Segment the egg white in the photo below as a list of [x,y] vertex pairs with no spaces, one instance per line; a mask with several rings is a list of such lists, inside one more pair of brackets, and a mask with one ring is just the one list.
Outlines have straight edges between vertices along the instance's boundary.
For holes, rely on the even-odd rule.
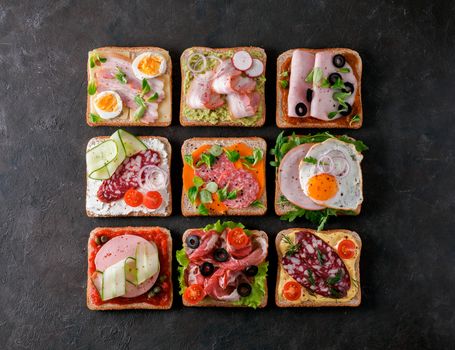
[[[299,166],[299,178],[302,189],[309,198],[317,204],[330,208],[344,210],[354,210],[363,202],[362,181],[362,174],[360,164],[363,157],[356,149],[354,145],[346,143],[335,138],[331,138],[321,143],[315,144],[308,152],[306,157],[311,157],[317,159],[328,156],[335,160],[331,175],[335,176],[338,187],[338,191],[335,196],[327,200],[317,200],[309,196],[308,189],[308,183],[310,178],[314,176],[325,172],[319,169],[318,165],[306,162],[302,159]],[[349,165],[349,171],[343,176],[337,176],[342,169],[344,161],[342,159],[346,160]]]
[[[121,113],[123,108],[123,104],[120,96],[117,92],[113,91],[104,91],[97,94],[94,99],[94,107],[97,113],[101,118],[106,119],[112,119],[116,117]],[[117,101],[117,105],[114,111],[108,112],[110,111],[105,111],[99,108],[97,104],[98,99],[99,99],[107,95],[113,95]]]
[[[165,73],[167,66],[166,59],[162,54],[154,52],[146,52],[139,55],[133,60],[132,67],[134,75],[140,80],[147,79],[149,79],[157,77]],[[138,66],[140,62],[143,58],[147,57],[150,56],[160,57],[161,61],[158,73],[153,75],[149,75],[144,73],[139,70]]]

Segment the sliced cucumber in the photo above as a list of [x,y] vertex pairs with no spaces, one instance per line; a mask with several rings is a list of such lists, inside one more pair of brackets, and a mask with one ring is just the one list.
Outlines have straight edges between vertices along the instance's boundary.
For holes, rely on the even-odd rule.
[[130,257],[125,260],[125,274],[127,282],[129,282],[134,285],[137,285],[137,276],[136,259],[131,257]]
[[102,292],[101,297],[103,301],[108,300],[124,295],[126,292],[126,280],[125,278],[126,274],[125,263],[125,259],[124,259],[109,267],[104,271],[103,276],[103,281]]
[[147,150],[147,146],[135,136],[127,132],[120,128],[117,132],[125,151],[127,157],[130,157],[135,154],[141,151],[146,150]]
[[147,280],[159,271],[159,266],[158,251],[156,245],[152,242],[146,243],[138,243],[136,250],[136,259],[137,279],[137,283],[140,284]]
[[97,145],[91,149],[86,153],[87,170],[90,178],[104,179],[110,176],[106,170],[107,166],[117,158],[118,152],[118,148],[117,143],[113,140],[109,139]]

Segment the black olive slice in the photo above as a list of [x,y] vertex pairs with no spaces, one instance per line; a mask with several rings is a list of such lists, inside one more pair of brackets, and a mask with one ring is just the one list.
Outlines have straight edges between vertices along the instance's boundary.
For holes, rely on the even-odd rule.
[[[348,103],[346,103],[347,107],[347,110],[345,111],[339,112],[341,115],[346,116],[347,116],[352,113],[352,106]],[[338,109],[339,111],[344,109],[345,108],[341,105],[339,105]]]
[[200,273],[204,276],[206,277],[212,275],[214,271],[214,265],[209,262],[204,262],[203,264],[199,266]]
[[342,92],[349,93],[351,93],[351,95],[354,91],[354,86],[353,84],[348,82],[344,82],[345,89],[344,87],[342,90]]
[[330,85],[334,85],[337,81],[338,79],[342,80],[342,78],[340,74],[338,73],[332,73],[328,76],[328,80],[330,84]]
[[311,103],[313,95],[313,90],[308,88],[306,94],[306,98],[309,103]]
[[246,275],[251,277],[256,275],[258,272],[258,267],[254,265],[252,265],[245,268],[244,272]]
[[298,117],[299,116],[305,116],[307,112],[307,108],[305,104],[301,102],[302,103],[298,103],[295,107],[295,111]]
[[228,260],[229,256],[228,252],[223,248],[219,248],[215,250],[213,255],[215,260],[219,262],[224,262]]
[[186,244],[189,248],[194,249],[196,249],[200,244],[200,240],[199,236],[195,235],[189,235],[186,240]]
[[334,56],[332,61],[334,66],[338,68],[340,68],[344,66],[346,61],[344,56],[340,54],[338,54]]
[[240,296],[245,297],[251,294],[252,289],[250,285],[247,283],[240,283],[237,288],[237,291]]

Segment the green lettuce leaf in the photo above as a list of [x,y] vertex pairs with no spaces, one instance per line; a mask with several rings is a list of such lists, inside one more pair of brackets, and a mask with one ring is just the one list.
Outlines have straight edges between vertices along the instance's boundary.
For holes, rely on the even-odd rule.
[[213,224],[209,224],[204,227],[203,230],[205,231],[214,230],[219,233],[222,233],[226,228],[230,228],[232,229],[237,227],[242,228],[247,235],[251,235],[253,233],[249,230],[245,229],[245,227],[242,223],[238,223],[231,221],[226,221],[222,222],[219,220]]
[[266,281],[268,266],[268,262],[264,262],[258,265],[258,272],[254,278],[254,282],[251,286],[252,290],[250,295],[246,297],[242,297],[233,304],[240,305],[254,308],[255,309],[261,305],[264,296],[266,292]]
[[179,289],[179,294],[183,296],[184,290],[185,292],[186,286],[184,276],[184,272],[187,267],[189,264],[189,260],[186,254],[185,249],[186,248],[182,248],[182,249],[176,251],[176,259],[180,266],[178,266],[178,278],[180,290]]

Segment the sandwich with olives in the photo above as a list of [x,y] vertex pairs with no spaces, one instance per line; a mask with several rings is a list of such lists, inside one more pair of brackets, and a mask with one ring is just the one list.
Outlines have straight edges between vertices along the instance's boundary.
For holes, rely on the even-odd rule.
[[277,127],[284,128],[344,128],[357,129],[362,126],[363,118],[361,92],[362,60],[356,51],[345,48],[313,49],[300,48],[286,51],[277,58],[276,113]]
[[261,308],[267,305],[267,274],[268,264],[266,260],[268,251],[268,241],[267,234],[262,231],[246,229],[243,224],[230,221],[222,222],[218,221],[203,228],[187,230],[183,236],[183,248],[177,251],[176,256],[178,264],[180,291],[185,306],[209,307],[242,307]]

